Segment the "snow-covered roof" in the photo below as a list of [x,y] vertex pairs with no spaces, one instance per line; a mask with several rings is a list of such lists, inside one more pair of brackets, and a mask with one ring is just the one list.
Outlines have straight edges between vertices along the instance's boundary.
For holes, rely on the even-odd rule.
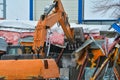
[[[16,20],[0,20],[0,30],[14,31],[17,32],[34,32],[35,26],[36,26],[38,21],[30,21]],[[85,33],[87,30],[93,30],[97,31],[104,30],[109,30],[107,29],[111,26],[109,25],[88,25],[82,24],[70,23],[71,27],[72,28],[79,27],[83,27]],[[58,30],[58,26],[56,23],[51,29],[54,30]],[[61,28],[59,28],[59,31],[62,31],[63,32]]]
[[82,27],[85,33],[86,32],[90,32],[88,31],[92,32],[91,31],[93,32],[106,31],[110,28],[111,25],[93,25],[81,24],[71,23],[70,26],[71,24],[71,28],[75,28]]
[[17,32],[29,32],[34,31],[36,24],[37,26],[37,21],[29,21],[15,20],[0,20],[0,30],[14,31]]

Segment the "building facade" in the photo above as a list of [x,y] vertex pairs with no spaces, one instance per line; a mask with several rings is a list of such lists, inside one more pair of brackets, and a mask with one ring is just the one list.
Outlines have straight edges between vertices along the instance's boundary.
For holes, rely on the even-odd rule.
[[[62,0],[61,0],[63,4],[65,10],[68,15],[70,23],[71,22],[76,23],[93,24],[110,24],[116,21],[117,19],[109,15],[112,13],[108,12],[107,14],[104,14],[104,16],[99,13],[97,13],[93,12],[94,4],[94,2],[92,2],[96,0]],[[20,20],[24,19],[23,20],[27,19],[25,20],[39,20],[40,16],[44,13],[44,9],[45,7],[50,5],[52,2],[52,0],[25,0],[25,1],[23,0],[14,0],[12,1],[14,2],[10,3],[12,0],[6,0],[6,5],[7,3],[6,9],[7,11],[6,15],[6,19],[11,19]],[[14,9],[12,8],[10,4],[18,4],[20,5],[15,5]],[[10,10],[14,10],[12,12],[16,11],[14,12],[17,13],[13,15],[13,13],[11,14]],[[20,11],[19,13],[17,12]],[[23,2],[24,1],[24,5]],[[16,16],[18,17],[15,17]]]

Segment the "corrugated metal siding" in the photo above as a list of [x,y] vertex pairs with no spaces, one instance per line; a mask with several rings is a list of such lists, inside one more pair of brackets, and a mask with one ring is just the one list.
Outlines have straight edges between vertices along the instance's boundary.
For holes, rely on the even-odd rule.
[[[65,10],[68,15],[70,23],[71,22],[76,22],[77,24],[78,20],[78,0],[70,0],[72,1],[68,0],[61,0],[65,9]],[[42,15],[43,14],[45,6],[51,4],[52,2],[52,0],[34,0],[34,20],[39,20],[41,14]]]

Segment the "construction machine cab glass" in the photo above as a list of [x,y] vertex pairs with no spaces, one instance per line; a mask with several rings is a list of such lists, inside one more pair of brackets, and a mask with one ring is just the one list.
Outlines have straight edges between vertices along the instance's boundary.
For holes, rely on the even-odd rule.
[[30,46],[8,46],[7,49],[7,54],[15,55],[16,54],[31,54],[32,52],[32,47]]

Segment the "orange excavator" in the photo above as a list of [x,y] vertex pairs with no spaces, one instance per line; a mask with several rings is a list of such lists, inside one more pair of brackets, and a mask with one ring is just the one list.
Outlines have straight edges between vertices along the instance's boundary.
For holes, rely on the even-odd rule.
[[[74,40],[74,33],[73,29],[70,28],[70,24],[69,24],[67,15],[65,11],[64,10],[63,6],[61,2],[61,0],[54,0],[52,4],[49,7],[45,8],[44,14],[43,14],[38,22],[37,27],[36,25],[35,31],[33,45],[33,50],[36,55],[37,52],[38,56],[43,56],[40,58],[41,57],[37,57],[37,59],[36,60],[34,55],[32,59],[25,59],[19,58],[21,59],[16,58],[16,56],[15,56],[15,60],[8,59],[6,60],[0,60],[0,78],[3,79],[13,80],[18,79],[24,80],[24,79],[28,80],[27,79],[31,80],[35,79],[45,79],[58,78],[60,77],[59,73],[59,69],[54,59],[48,59],[46,55],[45,48],[45,44],[46,40],[47,30],[52,27],[55,23],[59,23],[61,26],[67,38],[70,42],[73,42]],[[9,55],[8,58],[10,58]],[[17,57],[21,57],[19,56],[17,56]]]
[[[51,28],[54,24],[58,22],[61,26],[67,38],[70,42],[73,42],[74,37],[74,33],[73,29],[70,28],[70,24],[68,23],[68,19],[67,15],[64,10],[63,6],[60,0],[54,0],[53,4],[48,7],[50,8],[46,8],[44,14],[42,15],[40,20],[39,21],[35,30],[34,41],[33,46],[33,50],[37,52],[38,53],[39,53],[43,56],[45,56],[44,47],[46,37],[47,33],[47,29]],[[50,11],[54,8],[55,8],[53,12],[50,14],[49,15]]]

